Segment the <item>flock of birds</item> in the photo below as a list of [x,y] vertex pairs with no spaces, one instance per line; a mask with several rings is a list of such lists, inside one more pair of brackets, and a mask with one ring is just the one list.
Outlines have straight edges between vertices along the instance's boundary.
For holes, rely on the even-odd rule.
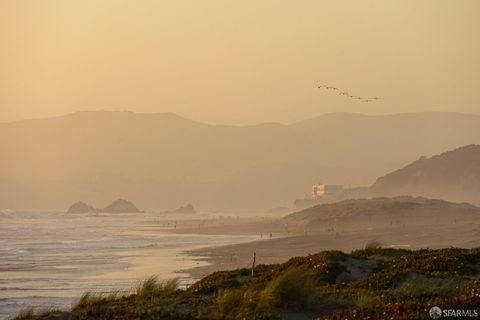
[[336,87],[324,85],[320,85],[316,84],[317,88],[320,89],[330,90],[338,92],[338,96],[339,95],[352,99],[355,99],[365,103],[367,103],[381,99],[378,97],[373,97],[369,98],[358,96],[352,95],[348,92],[347,91],[343,91]]

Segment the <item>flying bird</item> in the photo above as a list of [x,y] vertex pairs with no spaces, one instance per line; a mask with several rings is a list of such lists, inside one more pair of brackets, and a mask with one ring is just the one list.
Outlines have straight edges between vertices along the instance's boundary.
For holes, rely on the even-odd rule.
[[[341,91],[337,94],[340,95],[341,95],[351,99],[361,100],[361,102],[363,102],[368,103],[380,99],[380,97],[375,97],[369,98],[358,96],[352,95],[350,94],[346,91]],[[331,90],[336,91],[340,90],[340,88],[331,86],[316,84],[317,88],[322,89],[320,88],[324,88],[327,90]]]

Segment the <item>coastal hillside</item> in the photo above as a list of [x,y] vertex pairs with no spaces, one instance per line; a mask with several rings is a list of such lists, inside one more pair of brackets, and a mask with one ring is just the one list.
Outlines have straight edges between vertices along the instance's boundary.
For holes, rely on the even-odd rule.
[[453,201],[480,204],[480,145],[469,145],[454,150],[430,157],[423,157],[401,169],[392,172],[377,179],[370,189],[370,193],[380,196],[411,195],[445,199]]
[[175,319],[179,320],[196,319],[214,320],[219,319],[293,320],[304,319],[330,320],[347,319],[431,319],[432,307],[437,306],[445,312],[450,308],[474,311],[480,303],[480,249],[458,249],[454,248],[433,250],[425,249],[417,251],[386,249],[371,244],[363,250],[355,250],[349,254],[338,251],[326,251],[302,257],[291,258],[286,263],[256,266],[253,272],[250,268],[212,273],[194,284],[186,290],[180,290],[176,280],[159,282],[154,276],[138,285],[131,294],[112,293],[108,294],[85,293],[69,311],[50,310],[44,312],[27,309],[18,315],[15,320],[36,320],[59,319],[67,320],[148,319]]
[[396,219],[410,217],[410,221],[429,219],[433,219],[432,224],[440,219],[445,218],[455,219],[466,214],[480,217],[480,208],[466,203],[454,203],[442,200],[438,200],[419,197],[402,196],[390,198],[353,199],[332,203],[322,204],[288,215],[283,219],[287,221],[300,221],[310,225],[320,224],[329,220],[336,220],[340,221],[353,218],[364,219]]
[[61,210],[79,199],[88,199],[93,203],[105,203],[120,196],[136,200],[145,210],[161,211],[194,202],[198,210],[257,210],[290,205],[293,199],[303,198],[304,194],[313,183],[321,182],[351,186],[371,185],[376,177],[403,166],[420,154],[431,155],[462,145],[480,143],[480,116],[454,113],[419,113],[373,116],[349,113],[328,114],[294,124],[266,123],[248,126],[212,125],[189,120],[172,113],[143,114],[130,112],[91,111],[71,114],[59,117],[0,123],[0,208],[10,208],[18,210]]

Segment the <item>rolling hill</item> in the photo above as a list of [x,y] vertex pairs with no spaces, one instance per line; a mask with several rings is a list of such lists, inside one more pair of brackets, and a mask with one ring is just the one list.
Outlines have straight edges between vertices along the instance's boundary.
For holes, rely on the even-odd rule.
[[454,150],[430,157],[422,157],[418,160],[400,169],[379,178],[377,180],[370,189],[370,192],[378,196],[413,195],[444,199],[460,202],[468,202],[476,204],[480,204],[480,145],[468,145]]
[[247,210],[288,205],[308,191],[311,184],[320,181],[331,184],[370,185],[379,175],[405,165],[412,159],[422,154],[432,155],[461,145],[480,143],[480,116],[451,113],[419,113],[378,116],[343,113],[329,114],[290,125],[271,123],[248,126],[213,125],[192,121],[171,113],[143,114],[128,112],[93,111],[76,113],[54,118],[27,120],[0,124],[0,208],[61,210],[78,199],[87,199],[95,203],[107,205],[111,198],[128,198],[147,210],[160,210],[179,206],[185,203],[194,203],[200,210]]
[[322,224],[324,221],[331,220],[348,219],[353,218],[365,221],[374,219],[376,217],[383,219],[394,219],[412,217],[407,220],[413,220],[416,218],[423,220],[433,219],[430,223],[435,223],[439,219],[443,217],[454,219],[463,215],[471,215],[480,217],[480,208],[467,203],[454,203],[442,200],[431,199],[420,197],[412,197],[404,196],[404,197],[360,199],[351,199],[333,203],[322,204],[293,213],[283,218],[287,221],[300,221],[310,225]]

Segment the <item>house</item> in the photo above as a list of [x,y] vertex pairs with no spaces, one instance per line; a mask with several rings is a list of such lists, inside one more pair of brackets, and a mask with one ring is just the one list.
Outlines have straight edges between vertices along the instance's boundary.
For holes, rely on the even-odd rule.
[[343,185],[329,185],[321,184],[320,183],[312,186],[312,190],[311,197],[313,199],[317,199],[325,197],[336,196],[341,195],[339,194],[343,193],[344,189]]

